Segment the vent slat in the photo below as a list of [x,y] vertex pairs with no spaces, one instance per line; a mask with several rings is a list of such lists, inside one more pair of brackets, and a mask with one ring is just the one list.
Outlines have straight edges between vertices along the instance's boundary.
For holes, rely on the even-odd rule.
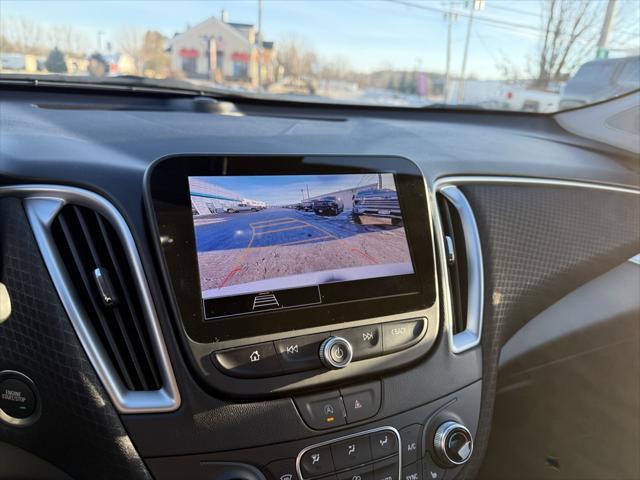
[[152,391],[162,387],[158,364],[151,343],[151,336],[148,330],[139,291],[125,250],[115,230],[108,220],[92,209],[75,205],[66,205],[59,213],[52,225],[51,231],[63,261],[69,271],[69,275],[87,314],[87,320],[91,322],[113,366],[126,388],[133,391]]
[[100,307],[92,294],[93,286],[85,271],[84,263],[81,258],[74,237],[64,216],[59,214],[58,221],[60,225],[70,252],[75,264],[76,270],[79,275],[84,288],[87,293],[86,297],[88,298],[92,307],[91,313],[95,314],[102,332],[104,338],[106,338],[109,350],[115,360],[117,366],[127,388],[133,390],[134,384],[128,372],[125,362],[120,353],[117,343],[105,318],[101,311]]
[[468,278],[467,274],[466,255],[466,248],[464,235],[458,212],[454,206],[442,194],[438,194],[438,199],[443,227],[444,235],[451,239],[453,246],[455,259],[453,263],[448,265],[448,270],[454,320],[453,325],[454,329],[453,333],[460,333],[466,329],[467,311]]
[[[109,316],[118,325],[119,333],[119,338],[123,339],[125,350],[121,355],[130,355],[134,369],[134,372],[128,372],[133,381],[136,388],[142,387],[143,391],[149,388],[142,369],[135,353],[136,351],[131,341],[127,328],[119,311],[116,307],[109,310]],[[78,221],[83,234],[83,238],[89,248],[95,267],[106,267],[106,261],[101,254],[97,243],[97,239],[89,226],[88,219],[79,207],[75,206],[72,207]],[[93,299],[95,289],[91,287],[90,292]]]
[[148,390],[149,386],[147,382],[141,366],[135,354],[135,350],[133,346],[130,338],[126,330],[123,319],[118,309],[114,309],[113,314],[124,340],[127,350],[129,353],[138,381],[143,390]]
[[[160,379],[155,367],[154,357],[150,351],[145,333],[141,325],[141,320],[136,310],[135,306],[128,289],[123,289],[122,293],[128,310],[131,314],[132,320],[137,336],[138,342],[141,346],[143,359],[147,371],[151,374],[153,381],[153,386],[160,386]],[[104,221],[99,214],[94,212],[97,223],[103,238],[115,273],[118,281],[119,285],[125,285],[129,282],[125,278],[124,270],[121,268],[117,253],[111,240]],[[144,388],[151,388],[151,386],[147,386]]]
[[93,237],[90,232],[87,224],[84,217],[78,206],[72,206],[73,211],[80,226],[83,234],[83,239],[89,248],[95,267],[102,266],[100,258],[93,240]]

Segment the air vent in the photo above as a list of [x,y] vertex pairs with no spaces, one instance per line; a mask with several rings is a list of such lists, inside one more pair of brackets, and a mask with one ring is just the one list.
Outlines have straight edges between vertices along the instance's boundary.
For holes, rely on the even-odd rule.
[[134,279],[134,275],[121,241],[113,227],[105,217],[90,208],[68,204],[59,211],[51,226],[51,235],[78,299],[86,313],[86,319],[91,325],[118,376],[128,391],[148,391],[157,390],[163,385],[147,322],[145,321],[144,306]]
[[463,228],[458,210],[453,205],[443,194],[437,194],[438,206],[439,206],[444,238],[444,242],[452,304],[453,328],[454,335],[466,329],[468,302],[468,277],[466,248]]
[[448,288],[450,300],[447,304],[446,312],[449,323],[450,347],[456,354],[474,347],[479,344],[482,327],[483,301],[484,293],[482,251],[475,218],[466,197],[458,187],[448,183],[446,179],[435,183],[435,190],[442,237],[439,242],[441,257],[441,270],[447,273],[444,284]]

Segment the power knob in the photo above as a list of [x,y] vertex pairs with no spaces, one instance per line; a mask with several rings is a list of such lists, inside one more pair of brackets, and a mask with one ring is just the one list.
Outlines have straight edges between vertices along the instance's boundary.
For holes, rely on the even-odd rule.
[[338,369],[346,367],[351,361],[353,357],[353,350],[351,344],[345,339],[341,337],[333,336],[323,341],[320,347],[319,353],[320,359],[325,366],[330,369]]
[[436,431],[434,438],[434,451],[440,464],[446,467],[453,467],[461,465],[468,461],[473,451],[473,438],[470,432],[466,427],[455,421],[447,421],[440,425]]

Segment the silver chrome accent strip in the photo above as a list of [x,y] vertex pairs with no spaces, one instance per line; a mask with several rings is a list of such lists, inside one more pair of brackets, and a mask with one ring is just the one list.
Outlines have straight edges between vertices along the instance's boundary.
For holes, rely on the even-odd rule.
[[[20,185],[22,186],[0,187],[0,196],[21,197],[37,243],[58,294],[86,353],[116,409],[121,413],[145,413],[173,411],[180,407],[181,399],[152,298],[135,242],[126,222],[120,213],[111,203],[101,196],[89,191],[73,187],[50,185]],[[153,350],[157,360],[162,382],[161,389],[150,391],[129,391],[120,379],[90,322],[86,321],[87,314],[73,288],[66,288],[71,282],[57,250],[50,231],[51,224],[62,207],[68,203],[86,207],[98,212],[110,222],[120,239],[132,271]]]
[[[300,451],[296,458],[296,471],[300,480],[305,480],[300,469],[300,464],[302,456],[308,451],[312,449],[332,444],[352,438],[388,430],[395,434],[398,444],[398,465],[399,463],[398,479],[401,479],[402,463],[402,448],[400,435],[397,429],[391,426],[384,426],[340,437],[315,444],[307,447]],[[330,473],[319,475],[319,477],[330,475],[336,472],[330,472]],[[359,468],[355,466],[351,468]],[[376,460],[372,459],[373,463]]]
[[447,185],[480,184],[508,184],[517,185],[519,184],[557,186],[579,188],[587,188],[625,193],[640,194],[640,189],[597,183],[593,183],[569,180],[548,179],[536,177],[491,176],[462,176],[442,177],[434,182],[434,186],[441,188]]
[[[484,302],[484,276],[482,258],[482,250],[475,218],[467,199],[458,188],[452,185],[436,187],[435,193],[441,193],[451,202],[458,212],[463,230],[465,243],[468,283],[466,330],[453,335],[453,309],[451,304],[452,300],[450,294],[445,304],[445,311],[449,320],[449,343],[451,350],[456,354],[472,348],[479,344],[481,338]],[[447,258],[443,251],[441,255],[441,266],[447,291],[450,292]],[[444,232],[440,232],[438,242],[445,248],[442,236]],[[438,215],[439,229],[443,229]]]
[[[568,180],[548,179],[536,177],[490,176],[478,176],[469,175],[463,176],[442,177],[432,182],[431,197],[431,203],[435,206],[432,210],[432,216],[435,227],[434,232],[436,237],[435,241],[438,248],[441,259],[446,259],[446,247],[443,238],[442,225],[436,199],[436,193],[448,187],[454,187],[467,184],[492,184],[552,186],[576,188],[585,188],[631,194],[640,194],[640,189],[604,184]],[[460,353],[476,346],[481,340],[483,310],[478,318],[479,322],[477,326],[477,339],[465,332],[453,336],[453,323],[451,299],[449,294],[450,290],[448,276],[443,275],[442,281],[445,288],[442,295],[445,318],[448,330],[449,344],[452,351],[456,353]],[[442,271],[445,272],[447,267],[445,260],[440,261]],[[472,216],[472,211],[469,206],[469,211]],[[464,333],[464,337],[458,337]]]

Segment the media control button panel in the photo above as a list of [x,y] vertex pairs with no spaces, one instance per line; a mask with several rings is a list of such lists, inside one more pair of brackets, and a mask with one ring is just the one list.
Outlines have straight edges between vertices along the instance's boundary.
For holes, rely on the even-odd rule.
[[376,429],[340,438],[305,448],[299,453],[296,464],[298,477],[302,480],[329,478],[339,480],[399,480],[401,472],[401,440],[398,431],[392,427],[382,427]]
[[428,326],[427,317],[407,320],[356,327],[318,334],[301,336],[218,351],[211,353],[211,360],[218,369],[229,376],[244,378],[263,378],[319,369],[347,368],[351,363],[400,351],[415,345],[426,333]]

